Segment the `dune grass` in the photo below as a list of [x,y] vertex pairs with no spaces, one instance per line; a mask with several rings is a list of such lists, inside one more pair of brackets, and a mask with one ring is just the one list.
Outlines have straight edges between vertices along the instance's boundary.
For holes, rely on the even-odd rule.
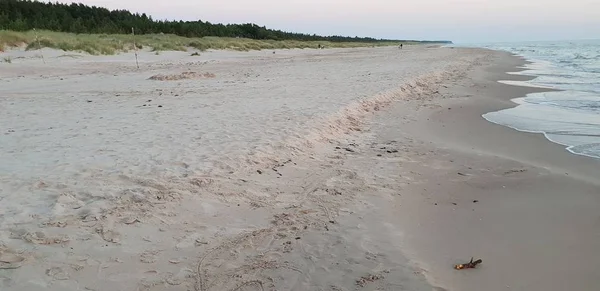
[[[202,51],[210,49],[221,50],[234,50],[243,51],[269,49],[317,48],[319,44],[328,48],[343,48],[398,45],[400,42],[375,42],[371,43],[359,42],[300,41],[294,40],[260,40],[241,38],[226,38],[216,37],[188,38],[174,35],[162,34],[153,34],[149,35],[139,35],[135,37],[137,49],[144,49],[156,52],[165,51],[187,51],[189,47]],[[43,47],[58,49],[65,51],[75,51],[84,52],[94,55],[110,55],[120,52],[126,52],[133,49],[132,35],[124,34],[78,34],[47,31],[37,31],[39,41],[35,41],[35,35],[33,31],[23,32],[0,30],[0,51],[12,47],[25,46],[26,50],[34,50]]]

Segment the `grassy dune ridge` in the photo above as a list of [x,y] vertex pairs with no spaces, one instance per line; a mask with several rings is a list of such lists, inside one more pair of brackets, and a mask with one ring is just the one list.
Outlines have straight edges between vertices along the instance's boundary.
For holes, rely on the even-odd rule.
[[[136,46],[140,49],[149,49],[153,51],[187,51],[189,47],[202,51],[210,49],[222,50],[223,49],[243,51],[269,49],[317,48],[319,44],[328,48],[344,48],[378,46],[398,46],[401,42],[397,41],[375,42],[371,43],[359,42],[300,41],[296,40],[261,40],[242,38],[209,37],[195,38],[190,38],[169,34],[147,34],[145,35],[135,35]],[[86,52],[92,55],[110,55],[120,52],[126,52],[133,49],[133,36],[129,34],[81,34],[47,31],[37,31],[39,44],[36,40],[34,31],[19,32],[4,30],[0,30],[0,51],[13,47],[25,46],[27,50],[34,50],[43,47],[58,49],[65,51],[75,51]],[[416,42],[402,42],[404,44],[416,44]]]

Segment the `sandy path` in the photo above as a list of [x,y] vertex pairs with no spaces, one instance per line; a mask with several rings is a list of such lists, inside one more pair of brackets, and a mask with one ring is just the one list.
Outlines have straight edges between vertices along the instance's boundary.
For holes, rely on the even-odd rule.
[[[372,286],[389,290],[428,290],[428,285],[402,254],[396,243],[401,233],[393,224],[376,225],[382,218],[372,214],[390,202],[394,194],[377,195],[365,202],[365,194],[380,192],[381,187],[363,177],[361,168],[346,168],[343,161],[370,136],[362,132],[369,117],[397,99],[432,100],[442,82],[452,82],[490,56],[488,51],[414,48],[403,50],[387,48],[371,49],[237,53],[213,52],[195,58],[183,53],[144,54],[141,71],[134,70],[131,55],[112,57],[63,56],[56,52],[46,52],[47,66],[34,59],[19,59],[11,64],[2,64],[0,94],[0,123],[5,131],[0,138],[2,164],[0,168],[0,231],[3,290],[244,290],[319,290],[348,290]],[[147,80],[154,75],[177,76],[189,71],[192,79],[163,81]]]

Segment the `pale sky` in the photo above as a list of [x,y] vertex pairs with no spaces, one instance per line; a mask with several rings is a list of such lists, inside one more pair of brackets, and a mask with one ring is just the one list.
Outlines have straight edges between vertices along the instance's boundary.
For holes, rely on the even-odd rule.
[[125,9],[150,15],[155,19],[184,20],[201,20],[216,23],[255,23],[270,28],[296,32],[325,35],[367,36],[379,38],[431,40],[449,39],[458,43],[465,42],[515,41],[530,40],[567,40],[600,38],[600,0],[361,0],[159,0],[80,0],[75,2],[115,9]]

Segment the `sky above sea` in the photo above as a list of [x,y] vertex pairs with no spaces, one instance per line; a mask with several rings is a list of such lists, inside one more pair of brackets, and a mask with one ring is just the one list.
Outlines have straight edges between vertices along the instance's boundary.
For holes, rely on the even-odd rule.
[[327,35],[368,36],[377,38],[431,40],[451,40],[458,43],[506,41],[581,39],[599,38],[600,32],[600,0],[594,0],[404,0],[372,0],[366,1],[340,0],[179,0],[81,0],[77,1],[59,1],[65,3],[74,2],[104,7],[111,9],[125,9],[133,12],[146,13],[156,19],[181,20],[201,20],[216,23],[254,23],[280,30]]

